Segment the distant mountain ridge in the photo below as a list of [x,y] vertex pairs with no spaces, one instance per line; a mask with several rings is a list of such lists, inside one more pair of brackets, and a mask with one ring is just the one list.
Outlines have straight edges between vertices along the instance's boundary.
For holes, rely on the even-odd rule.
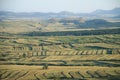
[[40,12],[18,12],[4,11],[0,11],[0,19],[16,18],[39,18],[43,19],[56,18],[60,18],[75,17],[89,17],[87,18],[94,17],[99,17],[97,18],[104,17],[114,17],[120,15],[120,8],[115,8],[111,10],[97,10],[90,13],[74,13],[66,11],[64,11],[57,13],[50,12],[46,13]]
[[92,12],[92,14],[114,14],[119,15],[120,13],[120,8],[115,8],[111,10],[97,10]]

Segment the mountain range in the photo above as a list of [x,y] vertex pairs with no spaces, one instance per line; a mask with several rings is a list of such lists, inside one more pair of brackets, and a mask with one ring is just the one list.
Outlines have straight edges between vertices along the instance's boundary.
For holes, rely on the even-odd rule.
[[90,13],[74,13],[66,11],[64,11],[57,13],[50,12],[46,13],[40,12],[18,12],[4,11],[0,11],[0,19],[9,19],[24,18],[35,18],[46,19],[55,18],[59,18],[74,17],[79,17],[94,18],[104,18],[108,17],[106,18],[111,17],[115,17],[120,16],[120,8],[115,8],[111,10],[97,10]]

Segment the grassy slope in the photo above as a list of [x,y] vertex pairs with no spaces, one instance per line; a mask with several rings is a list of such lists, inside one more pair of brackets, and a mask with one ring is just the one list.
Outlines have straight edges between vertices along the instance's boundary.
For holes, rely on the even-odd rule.
[[[93,21],[90,21],[94,23],[92,24],[93,23],[87,24],[87,23],[82,27],[81,23],[78,19],[77,23],[78,21],[77,25],[75,22],[74,24],[74,20],[71,22],[70,23],[68,19],[68,23],[64,23],[64,20],[63,22],[57,21],[50,22],[52,21],[50,20],[45,20],[33,19],[29,20],[23,19],[22,20],[18,19],[19,20],[8,20],[0,21],[0,32],[16,33],[30,32],[37,31],[47,32],[60,31],[71,31],[86,30],[94,30],[95,28],[98,29],[96,28],[100,29],[98,28],[103,29],[101,28],[105,29],[110,28],[108,29],[120,28],[115,26],[110,27],[112,26],[107,26],[107,27],[103,25],[107,25],[105,24],[99,23],[99,20],[98,23],[97,23]],[[100,25],[102,26],[97,26]],[[119,20],[118,21],[119,23]],[[89,27],[90,26],[92,27]]]

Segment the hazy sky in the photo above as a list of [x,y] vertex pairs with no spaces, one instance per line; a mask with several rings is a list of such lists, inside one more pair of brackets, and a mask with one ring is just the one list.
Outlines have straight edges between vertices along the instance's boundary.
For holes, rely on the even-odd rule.
[[74,13],[79,12],[79,13],[83,12],[81,13],[87,12],[91,12],[97,9],[102,9],[107,10],[112,9],[116,7],[120,7],[120,0],[0,0],[0,10],[10,11],[19,12],[56,12],[65,11],[76,12]]

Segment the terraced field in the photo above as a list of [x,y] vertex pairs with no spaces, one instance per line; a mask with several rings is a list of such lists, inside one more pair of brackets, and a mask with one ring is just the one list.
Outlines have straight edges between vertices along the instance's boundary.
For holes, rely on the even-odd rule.
[[0,68],[0,79],[3,80],[118,80],[120,79],[119,75],[120,77],[120,68],[116,67],[117,68],[111,67],[112,68],[106,67],[101,67],[93,66],[95,67],[81,66],[82,67],[78,66],[73,66],[75,67],[67,66],[68,67],[62,66],[64,67],[58,66],[49,66],[49,69],[48,70],[44,70],[43,71],[42,66],[28,66],[8,65],[10,66],[6,65],[1,65]]
[[[120,36],[119,34],[115,34],[113,35],[103,35],[83,36],[51,36],[47,37],[35,36],[31,37],[27,36],[17,36],[15,35],[10,37],[6,36],[0,36],[0,80],[120,80],[119,75],[120,77]],[[43,68],[46,63],[48,65],[48,69],[44,70]]]
[[6,64],[21,65],[37,65],[42,66],[44,64],[48,64],[50,66],[105,66],[118,67],[120,66],[119,61],[120,63],[120,55],[118,54],[110,55],[112,54],[106,55],[106,54],[104,55],[62,55],[52,56],[54,55],[50,56],[41,56],[25,57],[13,57],[15,56],[4,57],[0,58],[0,62],[1,66],[2,64]]

